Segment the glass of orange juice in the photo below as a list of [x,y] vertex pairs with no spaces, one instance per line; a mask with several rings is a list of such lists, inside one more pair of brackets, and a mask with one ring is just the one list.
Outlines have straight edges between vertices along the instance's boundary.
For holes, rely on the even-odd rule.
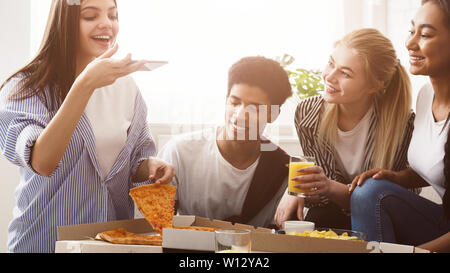
[[296,188],[295,186],[303,183],[291,179],[303,175],[307,174],[305,173],[300,172],[297,170],[307,167],[316,165],[315,164],[315,160],[313,157],[303,156],[300,156],[296,157],[290,157],[289,169],[288,194],[300,197],[305,197],[304,193],[308,191]]

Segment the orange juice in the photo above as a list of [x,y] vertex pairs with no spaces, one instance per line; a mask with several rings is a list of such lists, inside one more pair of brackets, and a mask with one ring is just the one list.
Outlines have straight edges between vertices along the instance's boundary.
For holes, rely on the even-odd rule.
[[302,194],[306,192],[308,192],[294,187],[296,185],[300,184],[302,183],[297,181],[291,180],[294,178],[298,176],[304,175],[306,173],[298,172],[299,169],[306,167],[314,166],[316,164],[313,162],[290,162],[289,167],[289,175],[288,190],[289,194],[299,196],[303,196]]

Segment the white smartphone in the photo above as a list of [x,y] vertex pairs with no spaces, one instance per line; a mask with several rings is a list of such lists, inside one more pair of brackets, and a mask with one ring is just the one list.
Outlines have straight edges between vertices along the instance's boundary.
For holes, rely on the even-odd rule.
[[[148,61],[143,65],[150,71],[154,70],[158,68],[167,64],[168,64],[168,61]],[[129,65],[137,62],[136,60],[132,60],[132,61],[127,64]]]
[[169,63],[166,61],[148,61],[145,65],[150,71],[154,70],[158,68],[167,64]]

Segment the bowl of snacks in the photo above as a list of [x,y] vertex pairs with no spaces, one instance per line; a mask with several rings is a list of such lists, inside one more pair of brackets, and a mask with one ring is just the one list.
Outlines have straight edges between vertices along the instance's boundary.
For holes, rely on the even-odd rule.
[[[367,241],[367,235],[361,232],[354,231],[350,230],[331,228],[319,228],[312,231],[307,231],[299,233],[295,231],[295,234],[291,233],[287,234],[290,235],[300,236],[307,237],[316,238],[335,239],[344,240],[348,240]],[[280,230],[276,233],[282,234],[286,234],[285,230]]]

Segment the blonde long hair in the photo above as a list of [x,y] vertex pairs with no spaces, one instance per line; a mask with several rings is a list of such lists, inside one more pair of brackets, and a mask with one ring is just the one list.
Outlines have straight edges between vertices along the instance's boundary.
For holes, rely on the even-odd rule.
[[[362,58],[367,80],[375,86],[378,81],[384,83],[383,87],[373,95],[374,104],[378,112],[371,168],[382,168],[391,169],[394,165],[395,156],[398,148],[402,143],[411,111],[411,86],[409,77],[405,69],[400,63],[390,40],[375,29],[366,28],[353,31],[335,43],[335,47],[342,45],[355,50],[360,57]],[[334,146],[337,140],[338,118],[338,105],[334,104],[325,104],[322,120],[319,129],[319,139],[324,143]]]

